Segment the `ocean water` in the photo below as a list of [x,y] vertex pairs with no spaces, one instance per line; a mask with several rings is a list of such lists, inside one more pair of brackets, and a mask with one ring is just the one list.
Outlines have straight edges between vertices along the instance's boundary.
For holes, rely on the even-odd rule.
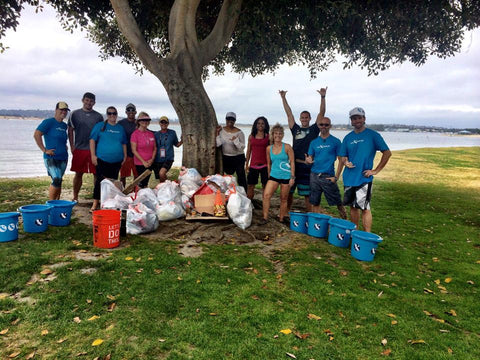
[[[43,161],[43,154],[38,148],[33,138],[33,133],[42,120],[0,119],[0,132],[2,139],[0,143],[0,177],[13,178],[43,176],[47,176]],[[441,133],[419,132],[383,132],[381,133],[391,150],[400,150],[416,148],[437,147],[480,146],[480,136],[460,136]],[[174,166],[181,166],[183,147],[175,148],[175,157]],[[332,134],[341,140],[350,131],[343,131],[331,130]],[[292,144],[292,135],[285,124],[285,135],[284,142]],[[179,125],[170,125],[170,129],[175,130],[180,139],[181,130]],[[240,126],[247,137],[251,130],[251,126]],[[160,129],[159,123],[150,125],[151,130],[156,131]],[[70,157],[66,173],[70,173]]]

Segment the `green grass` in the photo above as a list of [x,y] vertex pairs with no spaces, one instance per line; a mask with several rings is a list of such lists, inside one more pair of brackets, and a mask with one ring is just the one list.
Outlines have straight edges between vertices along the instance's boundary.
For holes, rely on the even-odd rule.
[[[276,250],[267,258],[255,247],[226,245],[202,245],[205,253],[199,258],[187,259],[177,255],[178,243],[168,239],[149,239],[129,235],[129,247],[109,251],[92,248],[91,229],[77,222],[65,228],[52,228],[42,234],[21,234],[18,241],[0,244],[0,329],[9,331],[0,337],[0,356],[4,358],[19,350],[21,359],[35,351],[35,358],[47,359],[94,358],[111,354],[113,359],[285,359],[288,352],[300,359],[381,359],[386,349],[394,359],[480,359],[480,309],[478,305],[480,277],[480,191],[477,185],[479,148],[416,150],[395,152],[390,162],[374,183],[373,208],[373,230],[384,238],[372,263],[359,262],[351,257],[348,250],[331,246],[325,240],[292,234],[291,247]],[[24,204],[45,201],[48,179],[2,180],[0,184],[0,211],[11,211]],[[49,282],[26,283],[45,266],[65,261],[70,263],[54,270],[57,278]],[[78,251],[106,253],[111,255],[97,261],[76,260],[73,254]],[[19,292],[36,300],[34,305],[19,302],[7,296]],[[81,274],[84,268],[96,268],[93,275]],[[97,337],[105,341],[100,346],[90,346]],[[309,314],[316,314],[321,320],[310,319]],[[285,329],[292,329],[290,334],[280,333]],[[414,339],[425,343],[410,344]]]

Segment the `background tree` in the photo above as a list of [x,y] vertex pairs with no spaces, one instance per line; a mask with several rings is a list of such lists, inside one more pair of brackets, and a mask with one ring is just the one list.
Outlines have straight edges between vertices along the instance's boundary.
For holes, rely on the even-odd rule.
[[[429,56],[448,57],[460,50],[464,32],[480,25],[480,2],[476,0],[396,1],[392,0],[298,1],[284,0],[168,0],[164,1],[140,0],[97,0],[48,1],[58,12],[60,21],[67,31],[79,27],[87,29],[89,38],[100,46],[102,58],[118,56],[141,72],[146,68],[161,81],[178,116],[184,137],[183,165],[195,167],[204,175],[215,171],[215,129],[217,122],[214,109],[203,86],[203,81],[209,72],[222,75],[227,64],[236,72],[255,75],[275,70],[281,64],[301,63],[308,67],[312,76],[325,69],[341,54],[345,59],[344,66],[349,67],[356,64],[374,74],[392,64],[410,61],[417,65],[423,64]],[[41,0],[4,0],[0,12],[0,39],[7,28],[15,28],[22,6],[26,3],[41,8]]]

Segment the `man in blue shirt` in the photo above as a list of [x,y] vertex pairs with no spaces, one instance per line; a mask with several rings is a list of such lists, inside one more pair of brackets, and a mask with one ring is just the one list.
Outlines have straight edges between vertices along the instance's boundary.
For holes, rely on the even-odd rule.
[[[37,145],[43,153],[44,161],[48,175],[52,178],[52,182],[49,188],[49,200],[56,200],[60,199],[62,180],[66,168],[68,159],[67,140],[67,124],[63,121],[66,117],[69,110],[68,105],[62,101],[56,104],[55,113],[54,117],[43,120],[41,124],[37,128],[34,133],[34,138]],[[43,143],[42,136],[45,138],[45,144]]]
[[[366,119],[364,109],[357,107],[348,112],[354,130],[344,137],[339,155],[342,156],[345,167],[343,175],[344,189],[344,204],[350,206],[350,213],[351,221],[355,223],[358,229],[360,217],[360,209],[362,212],[362,224],[365,231],[370,232],[372,224],[372,216],[370,206],[373,176],[378,174],[385,166],[391,156],[391,152],[380,134],[373,130],[366,128],[365,123]],[[377,166],[373,169],[373,163],[377,150],[383,153],[380,161]]]
[[[324,193],[329,206],[337,206],[341,218],[346,220],[347,216],[342,202],[337,182],[344,166],[342,159],[338,155],[340,151],[341,141],[329,133],[331,126],[331,121],[328,117],[324,117],[318,124],[320,128],[320,135],[314,140],[310,144],[305,160],[307,164],[313,164],[311,169],[310,178],[310,196],[309,200],[312,205],[312,211],[318,213],[322,193]],[[338,166],[335,174],[334,164],[337,159],[338,156]]]

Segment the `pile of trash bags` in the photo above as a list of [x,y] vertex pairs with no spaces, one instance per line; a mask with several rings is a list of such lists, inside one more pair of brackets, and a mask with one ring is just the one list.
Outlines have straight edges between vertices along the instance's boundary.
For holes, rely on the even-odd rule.
[[128,234],[140,234],[155,231],[158,227],[160,221],[167,221],[183,217],[194,210],[194,195],[199,188],[205,184],[211,188],[214,193],[218,190],[225,195],[226,207],[228,214],[234,223],[243,230],[251,225],[253,207],[243,188],[238,185],[232,176],[213,175],[203,178],[196,169],[182,167],[177,182],[168,180],[157,185],[154,189],[146,188],[124,195],[121,188],[108,179],[104,179],[101,183],[101,209],[113,209],[126,210],[126,229]]

